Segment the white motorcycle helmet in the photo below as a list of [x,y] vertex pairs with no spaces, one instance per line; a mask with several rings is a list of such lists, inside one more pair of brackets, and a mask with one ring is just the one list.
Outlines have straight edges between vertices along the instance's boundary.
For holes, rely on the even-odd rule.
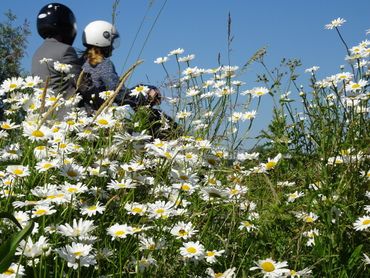
[[97,20],[99,21],[94,21],[90,23],[85,27],[82,38],[83,44],[85,46],[110,47],[114,49],[119,46],[119,34],[116,28],[110,23],[102,20]]

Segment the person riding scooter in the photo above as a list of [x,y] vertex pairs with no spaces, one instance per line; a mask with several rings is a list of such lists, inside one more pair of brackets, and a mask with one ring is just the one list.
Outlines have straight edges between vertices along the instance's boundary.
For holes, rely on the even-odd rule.
[[[39,34],[44,40],[41,46],[37,49],[32,58],[32,67],[31,72],[33,76],[38,76],[45,81],[49,78],[49,87],[58,93],[63,93],[63,97],[67,99],[72,96],[76,88],[76,81],[81,71],[82,60],[78,56],[75,49],[72,46],[77,33],[76,20],[72,11],[65,5],[57,3],[51,3],[44,6],[39,12],[37,18],[37,29]],[[62,65],[70,65],[63,70]]]

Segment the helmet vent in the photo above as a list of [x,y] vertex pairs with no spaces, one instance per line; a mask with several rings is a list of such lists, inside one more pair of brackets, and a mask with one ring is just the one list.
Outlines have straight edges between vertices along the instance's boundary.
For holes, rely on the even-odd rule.
[[110,37],[110,33],[108,31],[104,31],[103,33],[103,37],[106,39],[109,39]]

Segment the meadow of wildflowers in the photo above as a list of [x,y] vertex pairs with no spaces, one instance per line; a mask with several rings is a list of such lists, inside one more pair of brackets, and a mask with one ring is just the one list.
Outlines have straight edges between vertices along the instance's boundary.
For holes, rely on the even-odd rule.
[[[317,80],[318,65],[306,70],[311,85],[306,88],[297,85],[296,69],[300,63],[295,60],[284,61],[287,75],[283,78],[273,70],[260,75],[260,87],[248,88],[238,77],[239,67],[230,65],[204,69],[192,65],[195,55],[186,55],[181,47],[154,61],[166,72],[168,102],[173,106],[173,116],[179,126],[175,129],[165,116],[160,121],[160,138],[153,138],[146,132],[152,125],[145,116],[151,111],[146,106],[135,112],[128,107],[110,105],[90,116],[76,106],[79,96],[64,100],[59,92],[50,90],[38,77],[14,77],[1,83],[0,95],[4,96],[5,118],[0,124],[0,277],[292,277],[369,277],[370,233],[369,100],[369,69],[370,41],[365,40],[347,50],[346,65],[331,76]],[[259,136],[265,139],[264,146],[248,150],[244,149],[255,118],[260,116],[259,103],[265,98],[273,98],[275,104],[272,122]],[[326,25],[326,29],[337,29],[346,21],[339,18]],[[53,60],[55,67],[68,77],[68,66]],[[264,64],[264,52],[259,50],[251,61]],[[101,92],[109,105],[113,92]],[[282,90],[282,81],[290,83],[291,91]],[[175,73],[168,71],[169,63],[175,65]],[[144,88],[136,88],[132,93],[140,95]]]

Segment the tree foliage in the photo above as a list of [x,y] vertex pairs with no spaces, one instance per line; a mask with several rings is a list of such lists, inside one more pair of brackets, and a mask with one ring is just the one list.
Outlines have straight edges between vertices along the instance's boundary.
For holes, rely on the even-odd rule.
[[13,14],[11,10],[4,13],[6,19],[2,22],[0,22],[0,82],[1,82],[10,77],[22,75],[21,74],[23,70],[21,67],[21,60],[24,56],[26,54],[27,38],[30,34],[29,22],[26,19],[23,24],[19,26],[16,26],[16,20],[17,18],[15,14]]

